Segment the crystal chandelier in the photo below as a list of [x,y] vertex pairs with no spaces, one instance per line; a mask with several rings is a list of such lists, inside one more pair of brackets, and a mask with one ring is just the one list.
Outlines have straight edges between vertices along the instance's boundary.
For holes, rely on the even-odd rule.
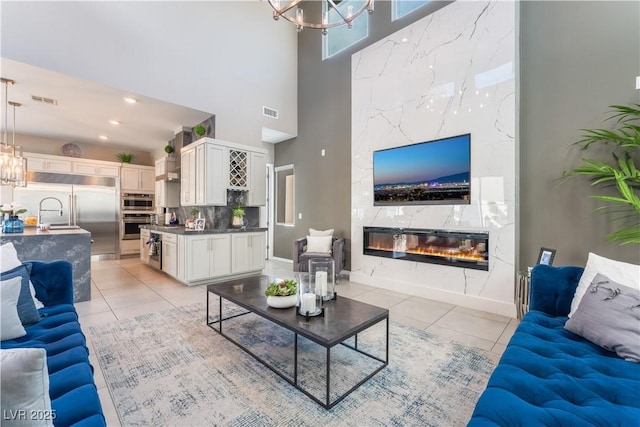
[[[16,83],[13,80],[2,78],[0,79],[5,86],[5,99],[4,130],[0,134],[2,141],[0,145],[0,184],[23,187],[26,186],[27,161],[22,154],[22,148],[15,145],[15,109],[22,105],[18,103],[8,101],[8,87]],[[9,105],[13,106],[13,122],[12,143],[10,146],[8,139],[8,115]]]
[[[305,15],[303,9],[299,5],[304,1],[300,0],[286,1],[282,7],[280,0],[267,0],[274,10],[273,15],[274,20],[278,20],[281,17],[296,25],[296,29],[299,33],[304,28],[320,29],[323,35],[327,35],[327,30],[330,28],[346,25],[351,29],[353,20],[366,10],[371,14],[374,9],[374,0],[321,0],[322,6],[322,13],[318,15],[316,20],[306,20],[309,14]],[[334,22],[330,22],[330,13],[332,11],[331,15],[339,17]]]

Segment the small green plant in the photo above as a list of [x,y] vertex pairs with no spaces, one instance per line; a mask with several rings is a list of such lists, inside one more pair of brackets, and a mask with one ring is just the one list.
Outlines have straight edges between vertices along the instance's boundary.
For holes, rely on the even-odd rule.
[[197,125],[194,127],[194,131],[199,137],[203,137],[204,136],[206,132],[206,128],[202,125]]
[[170,154],[174,152],[174,149],[171,145],[167,144],[164,148],[165,153]]
[[237,217],[244,217],[245,213],[244,207],[240,204],[239,203],[236,207],[232,208],[232,216]]
[[265,292],[265,296],[286,296],[295,295],[297,291],[297,284],[295,280],[289,279],[283,280],[270,282]]
[[191,211],[191,215],[195,217],[199,214],[199,210],[198,209],[194,207]]
[[134,154],[122,152],[117,154],[117,158],[123,163],[131,163],[134,157],[135,157]]

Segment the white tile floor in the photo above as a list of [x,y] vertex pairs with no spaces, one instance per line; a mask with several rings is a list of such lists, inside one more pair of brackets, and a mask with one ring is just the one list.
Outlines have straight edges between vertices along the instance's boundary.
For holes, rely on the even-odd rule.
[[[202,301],[206,298],[205,286],[188,287],[134,258],[92,262],[92,300],[75,304],[83,327],[117,321],[147,313],[165,310]],[[503,352],[518,323],[516,319],[461,307],[342,280],[337,286],[340,295],[390,309],[390,320],[425,330],[449,340],[453,340],[499,354]],[[119,422],[114,406],[90,341],[91,361],[95,368],[95,378],[108,426],[118,426]],[[264,273],[281,278],[294,278],[290,262],[268,261]]]

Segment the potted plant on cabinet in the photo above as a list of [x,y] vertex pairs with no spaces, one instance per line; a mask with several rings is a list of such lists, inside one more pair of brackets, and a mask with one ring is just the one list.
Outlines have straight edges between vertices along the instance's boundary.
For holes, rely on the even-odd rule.
[[194,133],[200,138],[204,137],[206,133],[206,129],[203,125],[199,124],[200,125],[196,125],[193,129]]
[[173,152],[174,154],[174,147],[169,144],[167,144],[164,148],[165,154],[166,152],[169,157]]

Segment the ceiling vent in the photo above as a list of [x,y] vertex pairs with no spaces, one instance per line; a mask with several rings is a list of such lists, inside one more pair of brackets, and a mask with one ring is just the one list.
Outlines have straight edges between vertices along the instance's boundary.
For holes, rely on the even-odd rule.
[[279,113],[278,110],[265,106],[263,106],[263,115],[269,117],[276,119],[280,118],[279,117]]
[[40,96],[32,95],[31,94],[31,99],[36,102],[39,102],[51,105],[58,105],[58,101],[55,99]]

